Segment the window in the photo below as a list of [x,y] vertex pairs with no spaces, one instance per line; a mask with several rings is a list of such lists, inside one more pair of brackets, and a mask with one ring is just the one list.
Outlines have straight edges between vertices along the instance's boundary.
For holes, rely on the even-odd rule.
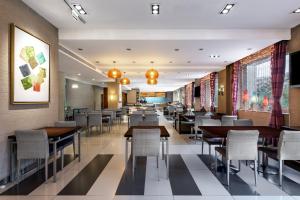
[[[272,96],[271,73],[271,64],[270,57],[245,65],[241,67],[239,89],[239,93],[238,93],[240,101],[238,102],[241,109],[257,111],[272,111],[272,104],[273,100]],[[286,70],[285,75],[283,92],[281,102],[283,112],[288,112],[289,80],[289,56],[287,56],[286,65]]]
[[[210,79],[208,79],[204,81],[204,89],[205,90],[201,91],[201,95],[203,95],[203,100],[202,104],[205,108],[206,110],[210,110],[211,108],[211,94]],[[218,77],[216,74],[215,85],[215,90],[214,99],[215,107],[219,106],[218,105]]]

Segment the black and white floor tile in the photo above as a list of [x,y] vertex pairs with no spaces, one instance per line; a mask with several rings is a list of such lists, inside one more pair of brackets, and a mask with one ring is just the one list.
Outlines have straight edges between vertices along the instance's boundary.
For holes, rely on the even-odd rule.
[[[284,177],[284,184],[283,188],[278,187],[278,176],[259,174],[257,187],[254,183],[253,170],[243,163],[240,173],[230,175],[231,187],[226,186],[226,176],[224,172],[212,169],[213,159],[206,154],[201,155],[201,144],[187,143],[187,139],[183,136],[179,135],[166,120],[161,117],[161,121],[168,129],[172,135],[170,139],[170,162],[169,179],[167,179],[165,162],[160,158],[158,171],[155,157],[139,157],[137,160],[137,166],[133,177],[132,166],[130,157],[125,168],[124,151],[124,139],[122,136],[126,129],[126,124],[118,125],[114,125],[112,133],[105,133],[100,135],[96,133],[91,136],[82,138],[82,161],[80,162],[69,155],[65,156],[65,166],[63,170],[60,170],[60,164],[58,161],[58,169],[57,182],[53,183],[51,178],[44,184],[43,169],[22,181],[19,185],[12,185],[10,188],[2,189],[0,196],[0,200],[10,200],[14,199],[27,200],[33,200],[37,199],[46,200],[103,200],[128,200],[153,200],[190,200],[253,200],[300,200],[300,184],[297,178],[292,180],[288,175]],[[49,177],[53,176],[50,164]]]

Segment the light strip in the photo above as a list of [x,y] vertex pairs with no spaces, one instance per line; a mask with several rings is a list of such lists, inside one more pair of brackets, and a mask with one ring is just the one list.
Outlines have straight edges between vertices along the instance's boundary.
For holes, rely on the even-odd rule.
[[233,8],[235,4],[227,4],[220,13],[221,14],[228,14],[232,8]]

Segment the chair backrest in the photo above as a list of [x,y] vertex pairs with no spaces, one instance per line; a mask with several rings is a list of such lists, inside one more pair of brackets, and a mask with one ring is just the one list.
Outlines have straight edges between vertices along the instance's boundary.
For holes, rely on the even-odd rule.
[[111,110],[107,109],[103,110],[102,113],[106,115],[110,115],[112,120],[116,119],[116,111]]
[[158,156],[160,151],[160,129],[133,129],[132,148],[134,157],[135,156]]
[[102,123],[102,113],[98,113],[94,112],[95,113],[89,113],[88,116],[88,125],[91,126],[100,126]]
[[144,117],[145,115],[144,120],[145,121],[158,121],[158,117],[157,114],[145,114]]
[[55,127],[76,127],[76,121],[58,121],[56,122],[55,123]]
[[257,147],[259,132],[258,130],[230,130],[228,133],[226,143],[226,159],[231,160],[257,160],[257,156],[258,152]]
[[237,120],[233,120],[233,125],[236,126],[253,126],[253,121],[250,119],[239,119]]
[[151,114],[155,114],[156,116],[156,112],[154,111],[149,111],[145,110],[144,114],[147,115]]
[[291,131],[285,130],[281,132],[278,145],[278,159],[283,160],[300,160],[300,131]]
[[17,159],[36,159],[41,158],[39,159],[44,159],[49,157],[49,145],[48,138],[46,130],[19,130],[15,131],[17,146]]
[[75,115],[74,118],[76,122],[76,125],[82,127],[86,127],[87,125],[87,115],[83,113],[79,113]]
[[133,126],[139,126],[141,121],[142,122],[143,122],[143,118],[142,114],[134,114],[130,115],[129,121],[130,123],[130,127]]
[[202,121],[202,126],[221,126],[221,121],[217,119],[204,119],[200,120]]
[[237,116],[225,115],[223,115],[221,119],[222,126],[231,126],[235,125],[233,123],[234,120],[237,120]]

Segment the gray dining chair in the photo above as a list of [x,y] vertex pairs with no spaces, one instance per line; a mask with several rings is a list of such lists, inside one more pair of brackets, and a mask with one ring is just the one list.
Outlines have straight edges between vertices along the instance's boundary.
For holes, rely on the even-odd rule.
[[88,126],[87,121],[87,114],[83,113],[79,113],[75,115],[74,118],[75,121],[77,126],[81,127],[84,131],[85,130],[87,129],[87,124]]
[[[74,121],[58,121],[56,122],[55,122],[54,126],[57,127],[76,127],[76,122]],[[70,138],[70,142],[66,141],[65,140],[65,144],[64,147],[65,147],[71,144],[72,142],[73,148],[74,159],[76,156],[76,149],[75,138],[74,136],[71,140]],[[62,170],[64,166],[64,149],[62,146],[61,148],[61,166]],[[67,140],[69,140],[68,138]]]
[[281,132],[279,140],[278,147],[277,157],[279,161],[279,178],[280,180],[279,183],[281,187],[283,182],[282,178],[283,174],[283,165],[285,160],[300,160],[300,131],[291,131],[285,130]]
[[159,179],[159,164],[160,144],[160,129],[133,129],[132,146],[132,168],[133,178],[134,176],[136,161],[136,157],[139,156],[151,156],[156,157],[157,166],[158,172],[158,181]]
[[[223,141],[223,139],[222,138],[218,138],[212,137],[211,136],[204,133],[202,135],[202,155],[204,151],[204,142],[206,142],[209,146],[209,155],[211,155],[211,146],[214,145],[222,145]],[[202,126],[221,126],[221,121],[217,119],[202,119]]]
[[[249,160],[254,161],[254,172],[255,186],[257,183],[257,168],[258,150],[257,145],[259,134],[260,133],[256,130],[230,130],[227,135],[226,143],[226,147],[217,147],[215,148],[215,152],[221,154],[222,156],[222,161],[224,157],[225,158],[227,165],[227,184],[229,187],[230,183],[230,162],[235,160],[239,162],[239,169],[240,167],[240,161],[245,160],[243,161],[247,161]],[[217,164],[217,155],[216,157],[216,166]]]
[[91,112],[93,113],[88,113],[88,129],[90,133],[90,129],[91,131],[93,127],[96,127],[97,130],[99,128],[100,133],[102,133],[102,113],[100,112]]
[[222,126],[234,126],[233,121],[236,120],[237,120],[237,116],[231,115],[223,115],[221,119],[221,122]]
[[141,114],[131,114],[129,120],[129,127],[134,126],[139,126],[143,121],[143,115]]
[[233,120],[233,125],[236,126],[253,126],[253,121],[250,119],[236,119],[238,120]]
[[37,159],[39,160],[44,159],[45,163],[45,179],[47,182],[48,176],[48,170],[49,148],[49,143],[47,133],[45,130],[18,130],[16,131],[15,131],[17,146],[17,180],[19,184],[20,180],[21,179],[22,179],[20,171],[21,169],[21,161],[24,160],[33,159]]

